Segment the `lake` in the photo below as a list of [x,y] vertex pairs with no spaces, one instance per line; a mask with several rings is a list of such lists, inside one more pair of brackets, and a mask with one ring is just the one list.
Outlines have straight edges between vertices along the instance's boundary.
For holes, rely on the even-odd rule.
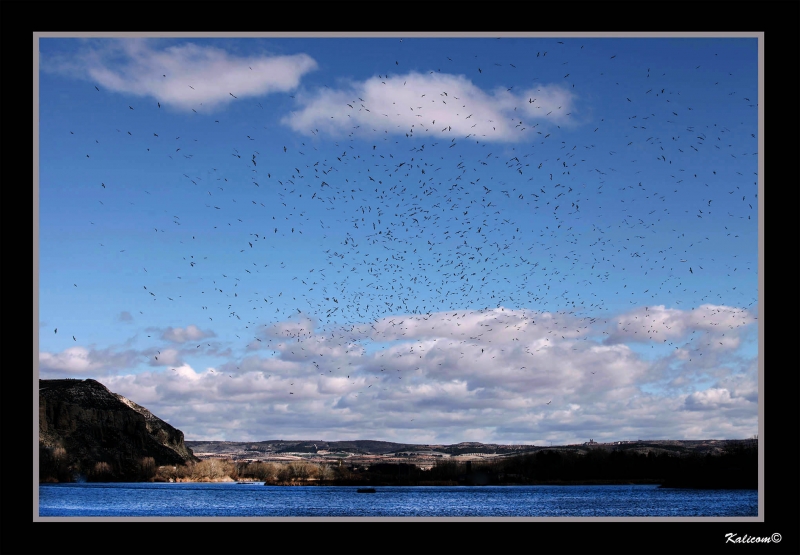
[[39,485],[39,516],[45,517],[405,517],[758,517],[758,492],[754,490],[714,490],[660,489],[656,485],[495,486],[378,486],[375,493],[357,493],[357,487],[327,486],[266,486],[258,482],[250,484],[224,483],[71,483]]

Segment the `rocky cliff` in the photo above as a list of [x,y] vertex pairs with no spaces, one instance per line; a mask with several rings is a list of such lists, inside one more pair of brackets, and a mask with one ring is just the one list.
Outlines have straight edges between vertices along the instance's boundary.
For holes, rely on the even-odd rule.
[[69,481],[80,479],[107,481],[120,480],[146,480],[153,476],[156,466],[177,465],[199,461],[184,443],[183,433],[157,417],[141,406],[109,390],[102,384],[92,379],[82,380],[65,379],[61,380],[39,380],[39,421],[40,481]]

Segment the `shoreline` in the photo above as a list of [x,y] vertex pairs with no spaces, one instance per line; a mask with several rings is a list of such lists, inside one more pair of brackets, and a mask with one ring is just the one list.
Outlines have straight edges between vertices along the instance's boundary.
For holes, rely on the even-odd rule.
[[698,484],[671,484],[666,480],[649,480],[645,479],[623,480],[587,480],[565,481],[561,480],[533,481],[525,483],[515,482],[484,484],[470,484],[465,481],[443,480],[435,480],[399,483],[362,481],[358,480],[348,481],[316,481],[294,482],[266,482],[259,480],[237,480],[227,477],[227,479],[203,479],[199,480],[181,479],[171,481],[167,480],[111,481],[106,482],[98,481],[82,481],[70,482],[40,481],[39,485],[63,483],[225,483],[244,485],[256,485],[285,487],[440,487],[461,486],[465,487],[510,486],[615,486],[654,485],[661,489],[706,489],[710,490],[757,489],[734,484],[729,485],[711,484],[706,485]]

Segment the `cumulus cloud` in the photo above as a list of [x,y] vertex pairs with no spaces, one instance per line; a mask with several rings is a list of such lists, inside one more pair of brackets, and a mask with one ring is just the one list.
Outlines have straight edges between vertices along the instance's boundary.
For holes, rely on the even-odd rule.
[[306,54],[279,56],[259,56],[237,57],[219,48],[189,43],[158,49],[154,40],[140,39],[124,39],[112,41],[104,41],[68,58],[63,56],[43,58],[41,66],[44,71],[65,73],[89,80],[108,90],[144,97],[150,97],[166,105],[181,110],[211,111],[238,99],[294,90],[299,84],[302,76],[317,68],[316,62]]
[[90,377],[107,375],[129,369],[141,360],[141,355],[133,350],[115,352],[111,348],[99,350],[79,346],[75,346],[58,353],[41,352],[39,356],[40,377],[44,379],[68,376],[75,377],[83,376]]
[[687,410],[700,411],[705,411],[716,410],[725,408],[744,407],[751,403],[743,398],[732,398],[730,393],[727,389],[721,388],[711,388],[706,390],[692,393],[685,398],[685,407]]
[[172,367],[176,366],[180,366],[184,364],[180,352],[176,349],[166,349],[162,350],[158,350],[148,358],[150,366],[168,366]]
[[[263,440],[280,438],[357,439],[448,443],[488,440],[511,443],[580,442],[589,439],[684,438],[688,439],[749,437],[757,428],[757,367],[753,361],[732,359],[727,366],[709,368],[689,364],[673,354],[650,360],[623,343],[604,344],[602,322],[567,314],[501,309],[395,316],[356,327],[321,329],[301,315],[260,330],[268,354],[255,353],[199,372],[191,366],[189,350],[184,353],[186,361],[137,375],[111,377],[111,389],[137,402],[141,393],[151,411],[182,429],[189,439]],[[689,311],[662,311],[661,322],[686,322],[684,337],[704,321]],[[636,310],[608,321],[618,322],[640,312]],[[705,313],[724,317],[725,311],[711,309]],[[165,362],[178,353],[162,350]]]
[[718,381],[718,386],[727,390],[732,398],[741,398],[751,403],[758,403],[758,376],[755,362],[747,371],[726,376],[722,378]]
[[715,343],[721,343],[724,347],[729,349],[738,347],[739,343],[738,334],[747,326],[756,322],[755,316],[747,310],[724,306],[706,304],[689,311],[667,308],[663,305],[637,308],[619,316],[606,340],[608,344],[627,342],[641,342],[673,340],[694,332],[704,332],[716,337]]
[[284,118],[282,122],[298,132],[306,134],[324,133],[340,136],[351,133],[367,136],[376,134],[422,134],[449,139],[458,136],[473,135],[487,141],[510,142],[526,139],[541,132],[535,129],[539,122],[566,123],[574,108],[575,96],[571,91],[557,85],[544,85],[527,88],[518,92],[502,88],[486,92],[464,76],[438,73],[423,74],[413,72],[402,76],[386,77],[373,77],[361,82],[355,82],[338,89],[327,88],[311,93],[301,91],[295,96],[300,108]]
[[290,321],[278,322],[268,326],[263,329],[263,335],[267,337],[291,339],[290,338],[310,337],[318,323],[314,320],[306,316],[301,317]]
[[185,328],[174,328],[170,327],[162,331],[161,338],[172,342],[179,343],[190,341],[195,341],[206,338],[215,336],[214,332],[210,330],[205,331],[201,330],[195,325],[190,325]]

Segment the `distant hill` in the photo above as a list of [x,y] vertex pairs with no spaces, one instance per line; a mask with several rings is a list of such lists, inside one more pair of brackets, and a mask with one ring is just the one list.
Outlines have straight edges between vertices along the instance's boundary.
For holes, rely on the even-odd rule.
[[186,441],[187,445],[197,452],[213,454],[244,453],[315,453],[319,451],[326,451],[347,452],[356,454],[383,454],[420,447],[415,445],[370,440],[336,441],[331,442],[319,440],[269,440],[258,442],[200,441]]
[[40,481],[70,481],[81,479],[108,481],[115,480],[143,480],[153,475],[157,466],[168,465],[180,465],[199,460],[185,444],[183,433],[154,415],[145,408],[109,390],[103,384],[91,379],[83,380],[66,379],[62,380],[39,380],[39,423]]
[[450,445],[436,444],[414,444],[369,440],[332,441],[314,440],[270,440],[253,442],[209,441],[189,440],[185,442],[194,452],[204,456],[259,459],[267,456],[285,454],[312,454],[321,452],[344,453],[359,455],[386,455],[398,453],[406,453],[423,454],[427,452],[450,455],[489,454],[503,456],[510,456],[544,450],[587,452],[597,449],[603,450],[676,455],[701,454],[719,455],[732,442],[746,442],[750,440],[644,440],[603,443],[589,442],[577,445],[545,446],[502,444],[484,444],[477,442],[464,442]]

